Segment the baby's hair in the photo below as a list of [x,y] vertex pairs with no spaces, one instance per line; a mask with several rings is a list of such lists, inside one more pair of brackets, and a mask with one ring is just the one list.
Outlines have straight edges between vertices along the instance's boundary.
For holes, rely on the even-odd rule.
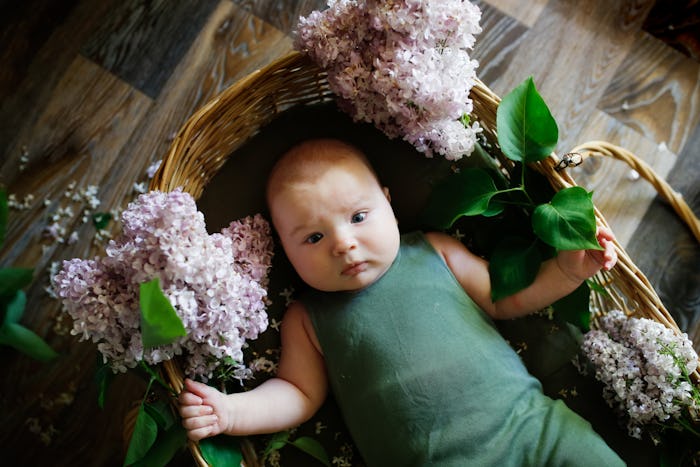
[[361,161],[378,181],[377,175],[364,153],[356,147],[351,144],[341,140],[329,138],[320,138],[307,140],[294,146],[282,155],[274,165],[268,177],[266,188],[266,198],[269,203],[273,190],[290,183],[312,181],[330,167],[353,161]]

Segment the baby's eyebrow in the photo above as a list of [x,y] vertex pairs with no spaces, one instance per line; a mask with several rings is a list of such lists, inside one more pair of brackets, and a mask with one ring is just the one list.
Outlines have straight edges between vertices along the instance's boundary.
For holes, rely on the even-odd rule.
[[304,224],[300,224],[293,228],[290,234],[290,236],[295,236],[299,234],[299,232],[301,232],[307,230],[311,230]]

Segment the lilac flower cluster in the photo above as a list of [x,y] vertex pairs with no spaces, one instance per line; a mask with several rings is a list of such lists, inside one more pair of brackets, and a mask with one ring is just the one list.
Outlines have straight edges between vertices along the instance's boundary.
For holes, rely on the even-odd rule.
[[451,161],[472,153],[477,133],[481,131],[478,123],[463,123],[462,119],[472,112],[473,106],[468,94],[475,82],[477,61],[470,59],[468,51],[474,46],[474,35],[481,31],[479,24],[481,13],[478,7],[466,0],[328,0],[329,9],[313,12],[299,21],[295,47],[308,55],[327,72],[331,89],[339,98],[340,106],[357,120],[373,123],[391,138],[401,136],[429,157],[438,152]]
[[[134,367],[142,360],[150,364],[156,364],[180,354],[185,354],[185,374],[207,380],[223,358],[231,357],[243,370],[243,349],[246,339],[254,339],[267,328],[266,299],[267,274],[272,260],[272,242],[268,223],[260,215],[233,222],[219,233],[209,235],[206,230],[203,214],[197,210],[195,201],[189,194],[177,190],[169,193],[151,192],[142,195],[122,213],[123,230],[118,238],[109,242],[105,256],[90,260],[78,259],[64,261],[62,270],[53,278],[54,287],[66,310],[74,320],[72,334],[81,335],[83,340],[91,339],[114,370],[122,372]],[[143,348],[140,328],[139,285],[156,277],[187,331],[187,335],[170,344],[147,349]]]
[[600,330],[591,330],[583,337],[582,350],[596,368],[596,378],[604,384],[604,396],[609,405],[619,412],[629,417],[627,426],[630,436],[641,438],[645,426],[650,435],[655,436],[654,426],[662,425],[668,427],[700,422],[700,394],[688,377],[698,367],[698,356],[686,334],[678,335],[658,322],[648,319],[627,318],[621,311],[611,311],[600,320]]

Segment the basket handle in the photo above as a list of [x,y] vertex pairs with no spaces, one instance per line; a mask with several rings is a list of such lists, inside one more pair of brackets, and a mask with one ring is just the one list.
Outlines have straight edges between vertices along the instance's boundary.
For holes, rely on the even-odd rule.
[[569,162],[566,158],[561,161],[558,167],[564,168],[573,165],[577,165],[588,157],[597,156],[606,156],[625,162],[653,185],[656,190],[663,198],[669,202],[677,214],[688,226],[698,242],[700,242],[700,222],[683,198],[682,194],[674,190],[666,181],[659,177],[649,165],[629,151],[623,148],[604,141],[590,141],[574,148],[567,156],[578,154],[582,157],[580,161]]

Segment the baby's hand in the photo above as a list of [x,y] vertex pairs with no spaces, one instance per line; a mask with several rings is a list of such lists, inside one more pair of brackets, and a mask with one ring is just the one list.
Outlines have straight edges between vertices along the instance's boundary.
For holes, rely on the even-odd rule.
[[182,418],[182,425],[187,431],[187,435],[191,440],[195,441],[222,433],[229,427],[229,417],[225,395],[212,387],[186,378],[184,388],[178,397],[179,407],[179,412]]
[[601,269],[607,271],[613,268],[617,261],[617,255],[613,241],[615,237],[611,230],[600,225],[596,234],[597,239],[603,250],[593,250],[563,251],[558,254],[557,258],[557,262],[560,268],[567,276],[573,280],[581,282],[595,275]]

